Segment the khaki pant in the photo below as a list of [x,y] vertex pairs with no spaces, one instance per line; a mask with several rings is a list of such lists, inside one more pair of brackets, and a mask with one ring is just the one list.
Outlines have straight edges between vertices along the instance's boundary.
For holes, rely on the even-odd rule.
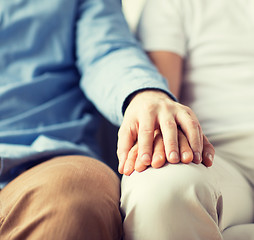
[[122,225],[121,216],[119,210],[119,202],[120,186],[118,177],[107,166],[100,162],[90,158],[78,156],[68,156],[55,158],[38,165],[30,169],[19,176],[5,187],[0,193],[0,240],[7,240],[80,240],[117,240],[121,239]]
[[189,164],[169,164],[159,169],[154,169],[150,168],[141,173],[134,172],[130,177],[123,177],[122,186],[121,208],[125,215],[124,226],[125,240],[220,240],[254,240],[254,131],[246,133],[232,134],[216,136],[210,138],[216,149],[216,153],[214,164],[211,168],[207,168],[203,165]]

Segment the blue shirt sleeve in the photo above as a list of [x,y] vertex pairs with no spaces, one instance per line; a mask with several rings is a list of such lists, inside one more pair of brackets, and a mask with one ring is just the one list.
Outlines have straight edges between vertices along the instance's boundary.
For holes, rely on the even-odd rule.
[[132,35],[126,22],[122,12],[120,0],[80,0],[78,8],[78,15],[76,33],[76,45],[77,65],[82,76],[81,81],[81,87],[87,96],[95,105],[100,112],[104,115],[113,123],[117,125],[121,124],[123,116],[123,105],[128,96],[139,90],[146,89],[159,89],[168,93],[174,99],[168,90],[167,82],[157,71],[151,63]]

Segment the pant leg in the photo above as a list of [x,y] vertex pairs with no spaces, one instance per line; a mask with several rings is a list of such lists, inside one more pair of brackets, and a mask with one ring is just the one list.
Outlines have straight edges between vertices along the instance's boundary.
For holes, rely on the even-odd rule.
[[253,207],[252,190],[245,178],[231,164],[216,156],[214,166],[210,168],[200,165],[190,164],[186,165],[182,164],[169,164],[159,169],[154,169],[150,168],[141,173],[134,172],[130,177],[123,177],[122,184],[121,208],[125,216],[124,223],[124,240],[168,240],[170,239],[181,240],[185,239],[192,240],[219,240],[223,239],[221,232],[226,228],[233,225],[250,222],[253,218]]
[[54,240],[58,239],[65,240],[78,239],[99,240],[116,240],[121,239],[122,221],[119,209],[120,186],[118,177],[105,164],[90,158],[78,156],[66,156],[52,159],[36,166],[25,172],[7,185],[0,193],[0,233],[1,239],[5,240],[41,240],[39,239]]

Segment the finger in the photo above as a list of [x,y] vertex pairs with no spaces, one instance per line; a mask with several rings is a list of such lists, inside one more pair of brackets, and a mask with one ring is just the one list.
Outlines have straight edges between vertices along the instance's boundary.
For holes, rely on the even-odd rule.
[[128,176],[131,175],[131,174],[134,170],[135,164],[138,154],[138,146],[137,144],[133,146],[131,150],[130,150],[127,158],[124,165],[124,169],[123,173]]
[[[194,148],[193,152],[194,150],[194,155],[193,162],[197,164],[200,164],[202,161],[203,144],[203,137],[202,139],[198,139],[200,140],[198,141],[200,146],[200,149],[196,151]],[[200,126],[198,124],[198,136],[203,136],[203,134]]]
[[147,169],[148,167],[148,165],[146,165],[141,161],[137,159],[135,165],[134,169],[138,172],[141,172]]
[[123,174],[125,162],[128,156],[129,152],[135,143],[137,138],[137,133],[136,135],[137,129],[138,128],[134,125],[136,124],[125,125],[125,123],[123,123],[120,128],[118,132],[117,154],[119,161],[119,163],[118,170],[120,174]]
[[203,158],[202,162],[205,166],[209,167],[212,166],[214,158],[215,152],[215,150],[213,146],[209,141],[205,135],[204,134],[203,139],[204,144],[202,158]]
[[200,148],[200,152],[202,152],[203,148],[203,135],[204,135],[200,124],[198,119],[194,113],[190,108],[188,113],[193,119],[195,123],[194,122],[194,126],[196,122],[196,124],[198,129],[199,140]]
[[155,134],[154,143],[154,149],[152,158],[152,162],[151,164],[153,168],[158,168],[162,167],[165,163],[166,159],[164,148],[164,143],[161,135],[159,131]]
[[145,165],[143,161],[140,160],[142,159],[137,158],[135,164],[134,169],[136,170],[134,171],[141,172],[145,170],[149,167],[149,165]]
[[140,120],[140,122],[138,134],[138,161],[142,161],[141,165],[143,164],[147,166],[149,166],[151,163],[152,158],[153,146],[155,122],[154,118],[149,115]]
[[194,154],[194,157],[193,162],[197,164],[201,162],[201,155],[203,147],[203,135],[202,130],[198,121],[194,114],[190,113],[186,111],[180,111],[176,116],[176,120],[179,125],[183,131],[188,140],[190,146]]
[[171,163],[177,163],[180,161],[178,143],[178,139],[177,126],[175,121],[172,117],[165,120],[164,117],[162,121],[160,118],[160,123],[161,131],[164,143],[164,145],[167,161]]
[[186,163],[186,164],[189,163],[193,161],[193,153],[188,141],[186,137],[180,129],[178,129],[178,134],[179,150],[180,154],[181,162]]
[[144,164],[144,160],[143,162],[140,157],[137,157],[134,168],[136,170],[134,171],[141,172],[145,170],[146,170],[149,165],[147,164],[148,163]]

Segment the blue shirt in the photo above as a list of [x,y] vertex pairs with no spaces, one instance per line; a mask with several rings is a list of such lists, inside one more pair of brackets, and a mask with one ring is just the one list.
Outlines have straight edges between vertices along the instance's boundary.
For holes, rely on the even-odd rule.
[[0,155],[1,159],[0,180],[0,188],[23,171],[37,163],[58,155],[79,154],[96,157],[96,144],[94,137],[97,127],[97,109],[114,124],[120,125],[123,117],[123,103],[129,95],[138,90],[148,88],[157,88],[168,92],[166,82],[151,64],[130,33],[121,11],[121,0],[13,0],[9,1],[0,0]]

